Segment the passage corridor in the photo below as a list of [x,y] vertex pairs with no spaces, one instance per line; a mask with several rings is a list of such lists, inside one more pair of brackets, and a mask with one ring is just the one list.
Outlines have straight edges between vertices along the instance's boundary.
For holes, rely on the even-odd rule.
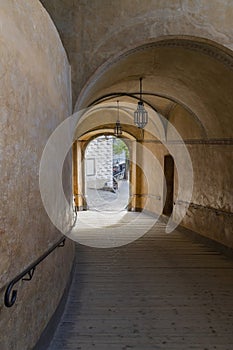
[[[200,350],[233,350],[233,261],[213,249],[195,241],[177,230],[170,234],[165,234],[165,225],[159,221],[145,236],[130,244],[117,248],[106,249],[102,248],[92,248],[77,244],[75,273],[64,314],[49,349],[54,350],[92,350],[127,350],[131,349],[140,350],[172,349],[181,350],[195,349]],[[145,215],[144,220],[151,219]]]

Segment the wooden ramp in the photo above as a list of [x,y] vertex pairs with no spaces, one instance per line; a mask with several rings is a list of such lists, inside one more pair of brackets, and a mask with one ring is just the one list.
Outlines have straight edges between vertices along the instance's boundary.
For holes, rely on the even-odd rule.
[[158,349],[175,350],[187,350],[191,349],[202,350],[233,350],[233,261],[221,254],[201,244],[195,242],[177,231],[170,234],[164,233],[165,225],[159,222],[143,237],[132,243],[122,247],[109,249],[99,248],[92,248],[77,244],[76,251],[76,269],[66,308],[49,349],[54,350],[95,350],[154,350]]

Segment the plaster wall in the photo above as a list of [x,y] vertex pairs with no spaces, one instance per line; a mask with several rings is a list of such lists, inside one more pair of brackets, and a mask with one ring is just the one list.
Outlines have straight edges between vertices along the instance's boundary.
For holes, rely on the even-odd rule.
[[[189,204],[188,211],[180,224],[204,236],[214,240],[228,247],[233,248],[233,237],[232,232],[233,218],[232,173],[233,175],[232,158],[232,142],[225,140],[221,140],[185,139],[185,145],[189,152],[191,158],[193,170],[193,192],[191,202],[187,203],[184,198],[184,189],[183,182],[179,183],[176,168],[174,178],[174,202],[173,221],[177,222],[182,216],[182,212],[185,206]],[[157,213],[161,213],[165,194],[163,193],[164,183],[164,179],[159,171],[159,167],[152,163],[145,151],[144,158],[144,165],[143,169],[147,177],[140,177],[136,180],[139,181],[138,190],[142,198],[140,205],[150,211]],[[144,147],[148,148],[159,162],[162,170],[164,166],[164,156],[169,153],[165,146],[155,142],[145,142]],[[186,168],[187,164],[183,163],[179,169],[184,175],[184,180],[187,175]],[[182,146],[174,143],[177,154]],[[183,190],[178,198],[178,185]],[[189,133],[189,127],[187,124],[187,133]]]
[[163,161],[164,157],[166,153],[166,149],[162,144],[154,142],[143,142],[141,147],[143,154],[143,163],[142,161],[143,170],[141,167],[139,172],[141,175],[137,178],[138,186],[138,193],[141,198],[141,208],[145,208],[147,211],[158,214],[162,214],[163,209],[164,193]]
[[[184,218],[182,224],[186,227],[207,237],[215,240],[229,247],[233,248],[233,236],[232,232],[233,222],[233,208],[232,179],[233,170],[232,161],[232,144],[211,143],[207,144],[199,142],[201,144],[191,144],[187,146],[191,156],[194,172],[194,186],[192,199],[187,214]],[[180,209],[185,204],[181,200],[176,201],[174,218],[179,217]]]
[[[32,349],[56,308],[63,292],[70,274],[74,253],[73,243],[68,241],[65,247],[57,249],[36,269],[32,281],[17,283],[18,295],[16,303],[12,308],[6,308],[3,303],[6,284],[40,256],[54,243],[61,237],[50,221],[43,207],[39,189],[39,169],[40,159],[47,140],[58,124],[71,113],[70,67],[64,50],[56,29],[42,5],[36,0],[5,0],[1,2],[0,17],[0,49],[1,53],[0,62],[0,99],[1,131],[0,142],[1,148],[0,161],[1,177],[0,187],[1,199],[0,214],[1,218],[0,237],[1,250],[0,261],[0,346],[1,350],[20,350]],[[65,191],[67,195],[71,194],[70,182],[71,174],[69,163],[71,157],[67,157],[63,175],[66,185]],[[71,225],[71,211],[64,215]]]
[[[232,138],[222,137],[220,130],[218,138],[208,138],[203,135],[203,130],[194,125],[192,117],[187,115],[179,107],[171,111],[170,121],[175,127],[181,136],[190,154],[193,170],[193,193],[190,205],[187,213],[182,222],[182,225],[207,237],[217,241],[229,247],[233,248],[233,236],[232,232],[233,218],[233,208],[232,175],[233,174],[232,159],[233,154],[232,147]],[[175,204],[173,217],[175,221],[179,218],[183,207],[187,204],[183,198],[177,198],[177,191],[178,185],[176,172],[175,183],[174,200]],[[167,130],[167,136],[170,141],[175,139],[171,130]],[[183,171],[186,172],[186,164],[183,164]],[[227,122],[232,125],[230,117]],[[218,135],[218,130],[216,127],[216,135]],[[179,145],[175,146],[179,149]]]

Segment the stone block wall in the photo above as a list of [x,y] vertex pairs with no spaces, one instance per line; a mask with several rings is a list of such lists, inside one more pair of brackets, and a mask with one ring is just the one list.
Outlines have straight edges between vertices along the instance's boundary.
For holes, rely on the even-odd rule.
[[[85,152],[86,166],[86,184],[88,188],[94,188],[98,189],[103,187],[107,182],[109,187],[113,186],[112,185],[112,177],[113,173],[112,168],[113,164],[113,143],[112,139],[105,139],[105,137],[98,137],[90,142],[87,147]],[[88,171],[87,173],[88,161],[93,160],[93,168],[94,172],[93,175],[89,175]]]

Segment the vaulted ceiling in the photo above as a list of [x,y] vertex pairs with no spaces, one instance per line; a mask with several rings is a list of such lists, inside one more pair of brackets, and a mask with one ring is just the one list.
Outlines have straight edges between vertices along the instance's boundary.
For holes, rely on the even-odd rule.
[[184,1],[129,1],[110,2],[106,1],[40,0],[51,15],[58,29],[67,52],[72,67],[73,99],[76,110],[105,101],[112,102],[118,100],[137,103],[139,88],[139,78],[143,76],[143,98],[146,103],[167,118],[171,119],[174,113],[183,115],[185,120],[190,120],[205,134],[210,138],[232,136],[233,84],[233,58],[231,48],[233,48],[233,32],[232,25],[233,7],[232,2],[215,0],[211,2],[202,1],[194,2],[190,0]]

